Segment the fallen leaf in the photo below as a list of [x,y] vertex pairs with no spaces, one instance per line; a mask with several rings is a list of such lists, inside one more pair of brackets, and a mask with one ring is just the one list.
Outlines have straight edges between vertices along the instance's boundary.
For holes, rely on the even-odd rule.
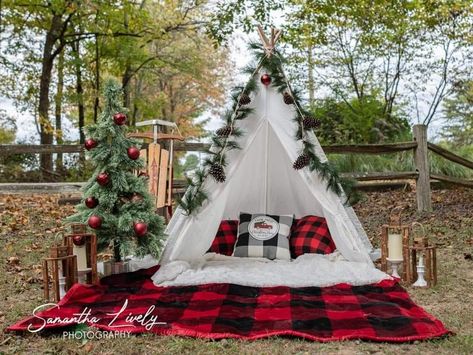
[[20,259],[18,257],[14,256],[7,258],[9,264],[12,265],[18,265],[20,261]]

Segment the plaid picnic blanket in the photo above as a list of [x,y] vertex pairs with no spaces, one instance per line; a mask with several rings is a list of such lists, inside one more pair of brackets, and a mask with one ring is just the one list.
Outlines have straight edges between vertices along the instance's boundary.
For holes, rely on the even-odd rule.
[[327,287],[306,287],[300,288],[278,287],[251,287],[232,284],[208,284],[196,286],[172,287],[155,287],[150,278],[158,268],[154,267],[149,269],[105,278],[100,286],[76,284],[56,306],[40,312],[9,327],[9,331],[24,331],[28,329],[61,329],[68,325],[82,323],[108,331],[128,331],[134,333],[151,332],[163,335],[177,335],[215,339],[228,338],[254,339],[279,335],[294,336],[316,341],[334,341],[350,339],[390,342],[403,342],[436,338],[450,334],[443,324],[414,303],[404,289],[395,281],[385,280],[377,284],[354,286],[343,284]]

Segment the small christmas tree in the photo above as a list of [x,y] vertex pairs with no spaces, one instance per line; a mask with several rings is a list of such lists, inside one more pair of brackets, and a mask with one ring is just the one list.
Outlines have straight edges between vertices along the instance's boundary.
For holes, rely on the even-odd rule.
[[85,130],[88,137],[85,143],[85,147],[88,151],[88,156],[95,166],[94,174],[83,188],[83,198],[80,204],[76,206],[77,213],[67,219],[71,222],[86,223],[96,231],[99,251],[113,245],[116,262],[120,261],[122,256],[131,254],[141,257],[148,254],[159,257],[163,244],[164,232],[164,225],[163,218],[155,214],[153,197],[149,194],[145,178],[136,176],[133,172],[144,168],[144,163],[139,157],[139,145],[137,141],[126,137],[126,115],[120,103],[122,99],[122,92],[120,87],[115,81],[110,79],[106,83],[104,91],[105,106],[97,124],[88,126]]

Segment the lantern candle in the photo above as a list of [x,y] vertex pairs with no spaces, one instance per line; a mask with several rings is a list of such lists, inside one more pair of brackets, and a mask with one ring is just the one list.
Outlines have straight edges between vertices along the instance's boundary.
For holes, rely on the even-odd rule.
[[388,234],[388,259],[391,260],[403,260],[403,252],[402,235],[393,233],[393,234],[389,233],[391,234]]
[[86,246],[84,245],[80,246],[74,245],[73,248],[73,254],[77,256],[77,267],[79,271],[87,270],[87,261]]

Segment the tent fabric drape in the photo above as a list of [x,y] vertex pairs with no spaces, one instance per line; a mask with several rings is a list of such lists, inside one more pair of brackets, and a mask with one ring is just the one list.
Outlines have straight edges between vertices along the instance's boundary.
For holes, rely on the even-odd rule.
[[[223,183],[217,183],[209,176],[204,183],[204,187],[210,197],[196,213],[187,217],[181,209],[177,209],[167,228],[168,240],[160,265],[176,260],[191,261],[202,257],[210,246],[222,219],[238,219],[239,212],[277,214],[294,214],[296,218],[308,215],[316,215],[326,218],[332,236],[338,250],[349,261],[372,263],[369,255],[372,247],[358,219],[351,208],[344,206],[342,199],[326,187],[326,182],[314,172],[308,169],[294,170],[292,164],[301,152],[302,144],[294,138],[298,124],[293,120],[296,114],[294,106],[285,104],[282,99],[282,95],[272,88],[258,84],[259,88],[250,105],[254,110],[246,119],[234,123],[245,132],[237,141],[242,149],[227,151],[228,164],[226,168],[227,180]],[[308,138],[315,146],[315,152],[323,162],[327,159],[314,133],[309,131]]]

